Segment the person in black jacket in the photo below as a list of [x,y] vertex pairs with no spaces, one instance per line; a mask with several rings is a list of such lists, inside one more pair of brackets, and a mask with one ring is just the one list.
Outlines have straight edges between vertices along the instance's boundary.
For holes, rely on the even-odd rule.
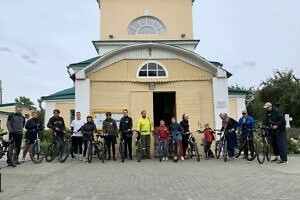
[[218,114],[222,120],[222,126],[221,131],[224,131],[226,134],[227,145],[228,157],[232,159],[234,159],[234,149],[237,145],[237,140],[236,131],[238,127],[238,122],[232,118],[230,117],[225,113]]
[[183,152],[183,156],[186,160],[188,157],[187,158],[186,153],[188,146],[189,142],[188,141],[190,133],[189,126],[188,116],[189,117],[187,114],[183,114],[182,117],[182,122],[181,120],[180,124],[183,129],[182,140]]
[[25,136],[25,145],[23,151],[23,157],[22,162],[26,161],[25,160],[26,155],[28,152],[30,145],[34,143],[37,138],[37,135],[43,128],[37,117],[37,111],[32,111],[32,118],[27,121],[25,125],[26,131],[27,129]]
[[91,142],[93,138],[93,134],[94,134],[96,130],[96,126],[93,120],[92,116],[87,116],[87,121],[81,128],[81,129],[83,136],[83,140],[82,138],[84,146],[83,154],[84,160],[82,161],[86,162],[87,160],[87,156],[86,154],[88,146],[88,141],[90,140]]
[[[272,134],[271,136],[272,140],[273,152],[276,156],[273,162],[277,160],[279,164],[283,164],[287,163],[287,152],[286,148],[287,144],[286,127],[286,123],[284,115],[279,109],[272,105],[272,103],[268,102],[263,105],[267,112],[266,114],[265,123],[266,126],[272,128]],[[280,160],[276,159],[279,154],[280,156]]]
[[[18,157],[20,153],[22,141],[23,134],[23,130],[25,125],[25,118],[22,114],[22,107],[18,105],[15,108],[15,113],[12,114],[8,116],[7,123],[6,125],[9,133],[9,140],[13,142],[14,142],[16,150],[17,156]],[[8,166],[12,166],[11,165],[12,158],[10,156],[10,154],[7,154],[7,162]],[[20,163],[17,157],[17,164],[21,164]]]
[[132,122],[132,118],[128,116],[128,111],[129,110],[125,109],[123,111],[123,116],[120,121],[119,130],[121,133],[121,139],[124,139],[125,146],[125,150],[124,153],[126,160],[128,157],[131,161],[132,159],[132,128],[133,124]]
[[57,141],[59,145],[60,153],[63,148],[64,142],[64,135],[65,125],[64,120],[63,118],[58,115],[60,115],[60,111],[57,109],[56,108],[53,112],[54,116],[50,118],[48,122],[47,127],[53,130],[56,134],[55,141]]

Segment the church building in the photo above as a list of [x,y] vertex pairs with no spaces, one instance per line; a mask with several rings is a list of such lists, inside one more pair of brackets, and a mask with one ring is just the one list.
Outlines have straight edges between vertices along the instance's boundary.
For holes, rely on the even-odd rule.
[[161,119],[169,122],[172,116],[176,116],[179,122],[184,112],[189,115],[191,131],[196,130],[205,123],[209,123],[212,127],[220,128],[221,122],[218,115],[222,112],[228,113],[235,118],[239,117],[241,113],[245,108],[245,93],[232,89],[228,89],[228,79],[233,75],[224,69],[222,64],[207,60],[195,52],[200,40],[193,37],[193,26],[192,7],[195,0],[98,0],[100,12],[100,39],[92,42],[99,56],[68,65],[68,70],[70,77],[74,83],[74,87],[41,98],[45,103],[46,116],[45,122],[51,117],[53,109],[60,109],[68,127],[76,111],[81,112],[84,118],[88,115],[94,116],[97,128],[101,129],[102,123],[105,117],[105,112],[109,111],[113,113],[113,118],[119,120],[122,115],[122,110],[126,108],[136,124],[142,110],[146,110],[148,115],[153,122],[154,126],[158,126]]

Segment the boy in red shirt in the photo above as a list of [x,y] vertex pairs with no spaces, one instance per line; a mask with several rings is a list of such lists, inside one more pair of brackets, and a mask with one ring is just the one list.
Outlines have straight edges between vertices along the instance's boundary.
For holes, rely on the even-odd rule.
[[162,150],[163,156],[162,160],[168,160],[167,150],[168,148],[168,144],[169,134],[170,136],[168,128],[165,124],[165,122],[166,121],[162,120],[160,121],[160,125],[156,131],[156,135],[158,138],[159,145],[158,148],[160,148],[160,144],[163,148],[163,152]]
[[204,133],[205,149],[205,154],[206,158],[213,157],[214,157],[213,153],[210,148],[211,146],[211,144],[214,139],[213,130],[210,128],[208,123],[204,125]]

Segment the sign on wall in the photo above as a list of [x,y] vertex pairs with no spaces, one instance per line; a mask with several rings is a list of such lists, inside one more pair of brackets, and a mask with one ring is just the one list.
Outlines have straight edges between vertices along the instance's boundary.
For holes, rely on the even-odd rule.
[[[98,129],[102,129],[103,122],[106,118],[106,112],[98,112],[94,113],[94,123],[96,124],[96,128]],[[112,113],[112,119],[116,120],[116,122],[119,129],[119,124],[121,119],[123,116],[123,114],[121,113]]]

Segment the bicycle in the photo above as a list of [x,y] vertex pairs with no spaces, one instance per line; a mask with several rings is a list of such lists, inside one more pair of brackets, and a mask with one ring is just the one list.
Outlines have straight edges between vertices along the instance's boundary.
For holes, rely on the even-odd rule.
[[1,133],[0,136],[0,142],[1,140],[0,147],[0,159],[4,157],[7,152],[9,144],[9,142],[3,139],[3,136],[9,133],[5,132],[3,133]]
[[268,162],[272,160],[273,151],[271,135],[273,129],[270,127],[259,127],[257,128],[261,130],[260,140],[259,141],[258,139],[256,151],[257,149],[256,155],[257,153],[257,159],[259,164],[263,164],[265,160],[266,157]]
[[36,164],[38,164],[42,162],[45,156],[45,155],[42,148],[41,147],[40,143],[39,132],[37,132],[37,136],[36,139],[33,144],[30,145],[29,150],[30,159]]
[[58,161],[62,163],[66,161],[69,155],[70,151],[69,144],[69,140],[66,135],[63,135],[63,143],[62,148],[60,145],[57,140],[58,135],[54,132],[53,131],[54,139],[50,145],[49,145],[46,153],[45,160],[48,162],[50,162],[54,160],[56,156],[60,156],[59,157]]
[[196,156],[196,159],[198,163],[200,160],[200,156],[199,152],[198,145],[194,136],[194,132],[195,133],[200,131],[194,131],[189,133],[187,134],[189,134],[188,143],[189,144],[187,150],[189,157],[192,158],[194,156]]
[[[242,142],[239,142],[236,149],[237,149],[237,152],[235,156],[237,159],[240,156],[242,151],[244,152],[244,157],[249,161],[253,161],[256,157],[257,154],[256,149],[257,145],[256,143],[251,136],[249,132],[248,130],[246,135],[245,133],[243,137],[242,135],[242,138],[237,139]],[[249,151],[250,149],[250,153]]]
[[216,158],[219,159],[221,155],[221,153],[222,151],[222,155],[225,163],[227,160],[228,153],[227,148],[227,144],[226,133],[223,131],[215,130],[216,134],[220,136],[219,140],[217,140],[216,145],[215,151],[216,153]]
[[180,158],[179,152],[180,152],[179,148],[183,148],[179,146],[181,145],[177,145],[179,144],[176,139],[176,135],[181,134],[178,132],[174,132],[176,133],[171,133],[171,138],[170,136],[171,141],[169,145],[169,150],[171,157],[171,158],[174,162],[178,162],[178,161]]
[[[100,140],[99,143],[99,149],[100,153],[99,151],[99,156],[98,156],[100,159],[100,156],[103,164],[107,158],[106,156],[108,151],[108,148],[106,144],[106,140],[109,135],[108,133],[104,133],[100,132],[97,137],[101,136],[99,137],[103,138],[102,147],[101,149],[100,145],[101,146]],[[102,151],[101,150],[102,148]],[[101,154],[102,153],[102,156]]]
[[139,162],[144,158],[145,154],[146,148],[142,146],[141,137],[141,136],[140,132],[137,132],[136,140],[135,144],[136,148],[136,152],[137,162]]

